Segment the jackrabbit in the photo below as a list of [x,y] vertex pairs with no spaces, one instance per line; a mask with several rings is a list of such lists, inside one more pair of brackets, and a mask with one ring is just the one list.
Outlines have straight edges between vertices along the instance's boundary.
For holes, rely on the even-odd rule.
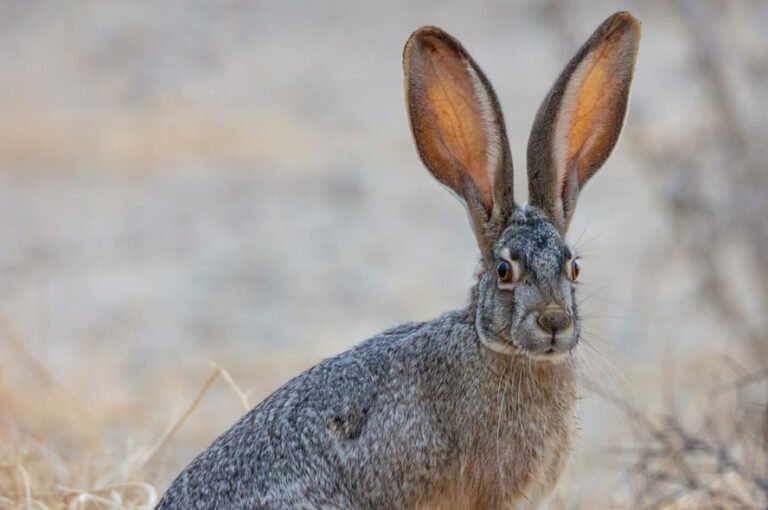
[[537,508],[551,493],[568,458],[575,426],[576,368],[571,352],[579,343],[580,317],[574,296],[579,262],[564,240],[581,189],[608,157],[618,139],[625,118],[641,26],[629,13],[621,12],[606,19],[567,65],[538,110],[528,145],[529,204],[517,205],[513,198],[513,169],[503,118],[496,95],[482,71],[458,41],[437,27],[424,27],[412,34],[404,49],[404,64],[407,107],[418,153],[433,176],[464,200],[480,251],[480,268],[467,305],[428,322],[399,325],[307,370],[265,399],[201,454],[175,480],[159,504],[160,509],[460,509]]

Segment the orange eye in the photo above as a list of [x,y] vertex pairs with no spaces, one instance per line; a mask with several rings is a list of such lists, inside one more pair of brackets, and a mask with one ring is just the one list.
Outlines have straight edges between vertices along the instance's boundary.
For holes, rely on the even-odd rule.
[[575,282],[578,278],[580,274],[580,266],[578,258],[574,258],[570,260],[568,269],[568,273],[571,280]]
[[497,268],[497,274],[501,282],[506,283],[518,281],[520,272],[519,267],[516,262],[510,262],[502,260],[498,263]]

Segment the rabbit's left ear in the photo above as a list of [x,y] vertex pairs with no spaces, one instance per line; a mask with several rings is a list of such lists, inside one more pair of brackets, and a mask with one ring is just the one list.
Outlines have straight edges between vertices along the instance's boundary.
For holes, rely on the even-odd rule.
[[619,12],[605,20],[565,68],[538,111],[529,140],[528,153],[529,200],[534,205],[543,209],[564,236],[573,215],[579,192],[591,176],[601,167],[612,151],[619,137],[628,108],[628,101],[640,37],[640,22],[627,12]]

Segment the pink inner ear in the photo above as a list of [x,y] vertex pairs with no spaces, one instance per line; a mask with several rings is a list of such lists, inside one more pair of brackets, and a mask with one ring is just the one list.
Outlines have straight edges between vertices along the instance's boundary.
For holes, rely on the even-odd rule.
[[528,142],[528,156],[529,196],[532,203],[542,208],[562,233],[567,230],[579,192],[606,160],[617,141],[624,121],[640,35],[640,23],[628,12],[619,12],[605,20],[566,66],[540,107]]
[[[412,118],[423,158],[433,174],[462,195],[466,190],[462,190],[460,172],[469,177],[474,185],[485,208],[489,211],[493,208],[491,173],[498,167],[500,154],[497,140],[501,137],[491,98],[480,78],[470,63],[459,50],[438,36],[423,36],[418,49],[411,58],[421,59],[420,72],[413,91],[418,96],[411,100],[417,110],[416,119]],[[418,106],[424,106],[424,111],[418,113]]]
[[618,26],[604,38],[580,64],[570,81],[565,96],[569,101],[565,117],[566,141],[565,167],[575,169],[580,187],[591,177],[604,162],[613,148],[623,124],[629,87],[631,83],[636,48],[639,32],[634,22]]

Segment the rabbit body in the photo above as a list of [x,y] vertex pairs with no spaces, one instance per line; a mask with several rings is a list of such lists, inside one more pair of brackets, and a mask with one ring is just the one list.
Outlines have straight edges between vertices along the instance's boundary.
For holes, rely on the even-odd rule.
[[407,106],[417,150],[427,169],[465,202],[480,252],[480,267],[466,307],[428,322],[398,326],[306,371],[259,404],[197,458],[175,479],[159,504],[159,509],[220,509],[269,510],[330,509],[412,510],[535,509],[552,492],[569,454],[574,432],[578,379],[572,352],[579,342],[581,325],[575,288],[581,266],[564,239],[581,189],[603,164],[616,143],[624,121],[640,33],[639,22],[626,12],[609,16],[571,60],[546,97],[536,117],[528,144],[529,206],[514,202],[512,162],[499,102],[485,75],[457,40],[436,27],[424,27],[413,34],[405,46],[404,61]]
[[[449,313],[431,322],[402,325],[385,332],[336,357],[327,360],[294,379],[257,406],[191,464],[165,496],[160,508],[309,509],[470,509],[523,508],[551,492],[570,449],[575,400],[574,367],[571,363],[537,364],[526,358],[505,356],[486,349],[479,340],[470,309]],[[238,503],[216,506],[218,500]]]

